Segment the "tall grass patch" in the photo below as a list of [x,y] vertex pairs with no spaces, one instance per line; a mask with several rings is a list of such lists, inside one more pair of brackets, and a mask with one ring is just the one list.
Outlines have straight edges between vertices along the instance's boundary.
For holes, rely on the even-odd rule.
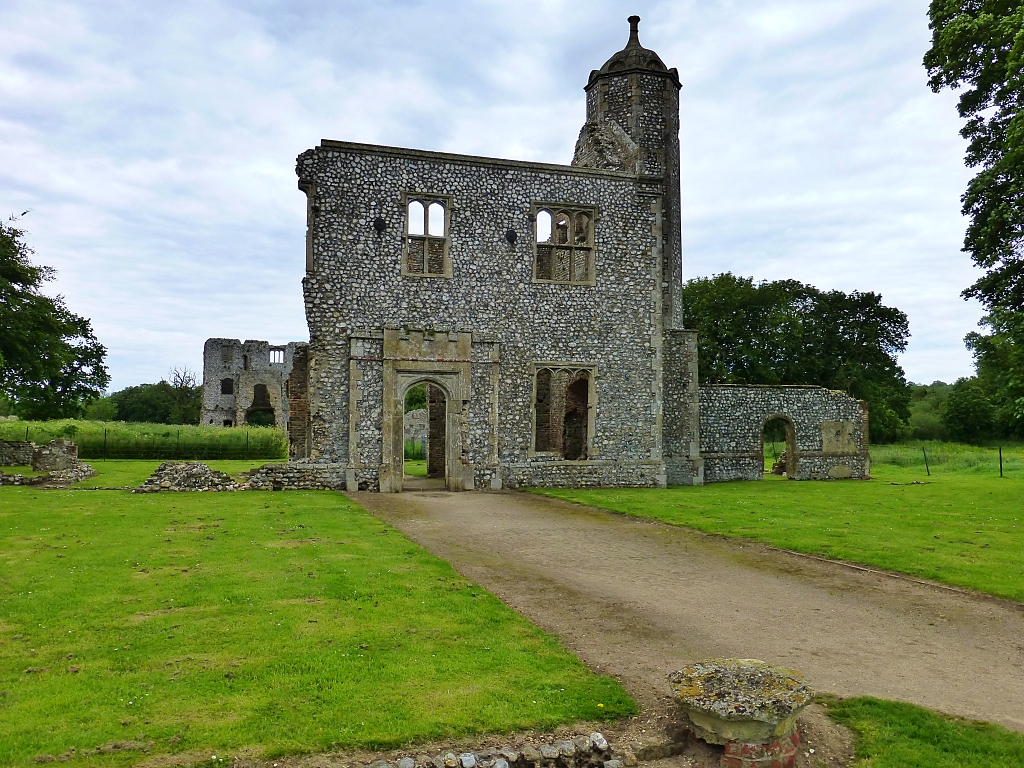
[[239,460],[254,459],[287,459],[287,439],[284,433],[276,428],[251,426],[227,427],[155,424],[127,422],[107,422],[66,419],[68,420],[0,422],[0,440],[29,440],[42,444],[61,437],[70,439],[78,445],[79,457],[85,459],[201,460],[206,459]]
[[[967,472],[978,474],[999,475],[999,446],[980,447],[957,443],[925,440],[871,447],[871,458],[873,467],[886,467],[915,468],[922,472],[933,471],[938,473],[957,472]],[[1008,443],[1002,447],[1004,476],[1010,475],[1024,479],[1024,445],[1017,443]]]
[[134,494],[116,491],[45,491],[0,487],[0,581],[5,592],[0,622],[0,755],[1,765],[28,766],[52,757],[73,766],[119,766],[170,753],[228,756],[244,751],[265,757],[354,747],[388,747],[467,734],[551,727],[568,721],[612,718],[635,713],[635,705],[615,681],[593,674],[554,640],[439,560],[335,492]]

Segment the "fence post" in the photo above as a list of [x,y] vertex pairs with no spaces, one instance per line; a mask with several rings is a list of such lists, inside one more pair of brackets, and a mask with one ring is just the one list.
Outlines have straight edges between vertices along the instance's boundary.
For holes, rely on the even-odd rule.
[[103,434],[103,460],[105,461],[107,457],[107,429],[105,426]]
[[180,452],[180,428],[177,431],[176,443],[175,456],[177,459],[181,459]]
[[246,434],[246,439],[245,456],[246,460],[248,458],[249,448],[249,432],[247,429]]
[[930,476],[930,471],[926,449],[922,445],[922,452],[923,452],[927,475]]
[[26,425],[25,442],[28,442],[29,440],[29,427],[27,426]]
[[1003,478],[1003,454],[1002,447],[1000,444],[999,449],[999,463],[1000,477]]

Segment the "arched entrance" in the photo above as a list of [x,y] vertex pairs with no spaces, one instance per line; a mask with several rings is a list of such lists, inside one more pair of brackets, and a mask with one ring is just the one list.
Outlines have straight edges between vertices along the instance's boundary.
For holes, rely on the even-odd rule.
[[[453,490],[462,490],[465,482],[462,470],[462,438],[460,426],[462,415],[462,401],[452,396],[452,387],[458,385],[453,376],[445,373],[417,374],[402,373],[397,377],[395,393],[396,406],[390,430],[385,430],[384,454],[379,487],[384,492],[431,488]],[[426,437],[423,454],[425,461],[425,476],[407,473],[405,463],[407,443],[406,415],[404,406],[409,392],[420,386],[424,388],[425,423]]]
[[797,450],[794,424],[789,417],[779,414],[773,414],[766,419],[762,427],[761,444],[761,454],[764,458],[762,465],[762,479],[765,461],[771,460],[771,473],[775,475],[781,475],[794,480],[797,476],[797,465],[799,458]]

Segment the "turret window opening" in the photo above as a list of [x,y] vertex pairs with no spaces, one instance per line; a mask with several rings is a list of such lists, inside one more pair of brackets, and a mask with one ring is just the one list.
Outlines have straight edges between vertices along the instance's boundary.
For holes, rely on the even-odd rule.
[[593,229],[595,217],[593,209],[553,207],[540,207],[535,213],[535,253],[534,276],[535,281],[580,284],[592,284],[594,280],[594,238]]
[[406,235],[403,251],[402,274],[407,275],[432,276],[438,277],[451,276],[451,267],[448,254],[448,235],[450,202],[447,198],[441,199],[420,196],[406,195]]

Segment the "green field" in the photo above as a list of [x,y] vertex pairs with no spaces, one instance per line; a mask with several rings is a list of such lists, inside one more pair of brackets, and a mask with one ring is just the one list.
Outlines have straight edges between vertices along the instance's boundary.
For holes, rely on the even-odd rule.
[[[1024,602],[1024,472],[1016,468],[1002,479],[985,454],[973,463],[966,458],[936,465],[928,477],[922,465],[901,466],[876,460],[872,465],[873,481],[793,482],[771,475],[761,482],[735,482],[663,489],[536,490],[542,494],[639,517],[646,517],[711,533],[746,538],[786,549],[885,568]],[[1018,448],[1013,461],[1020,461]]]
[[207,426],[66,420],[0,422],[0,440],[30,440],[40,445],[56,438],[67,438],[77,443],[80,458],[86,460],[106,458],[163,460],[252,459],[272,460],[287,458],[287,439],[283,432],[273,427],[244,426],[231,428]]
[[[383,747],[473,733],[551,727],[564,722],[612,718],[635,713],[635,705],[616,682],[589,672],[572,654],[499,601],[335,492],[131,494],[121,491],[49,491],[0,487],[0,765],[27,766],[50,755],[72,766],[127,765],[161,753],[189,753],[196,761],[248,751],[265,756],[355,747]],[[115,475],[139,479],[146,470],[123,461]]]
[[832,718],[852,728],[857,735],[856,754],[857,759],[851,768],[1019,768],[1024,765],[1024,734],[1016,733],[994,724],[948,717],[911,704],[862,697],[846,700],[825,700],[826,709]]

